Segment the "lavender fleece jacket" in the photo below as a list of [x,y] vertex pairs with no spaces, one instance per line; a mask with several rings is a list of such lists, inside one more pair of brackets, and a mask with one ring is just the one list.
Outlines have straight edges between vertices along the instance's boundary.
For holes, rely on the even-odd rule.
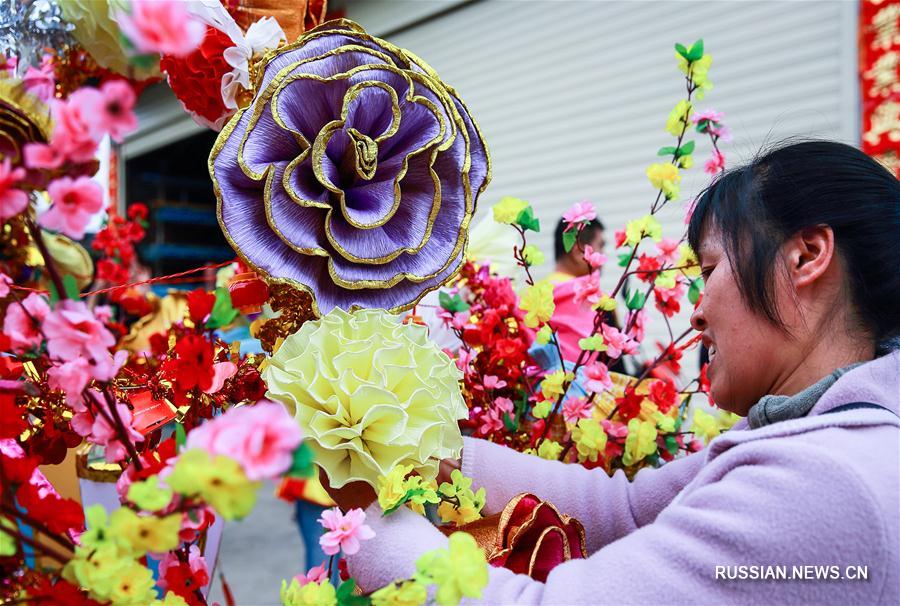
[[[505,569],[492,568],[482,598],[469,604],[900,604],[900,419],[886,410],[863,409],[821,414],[847,402],[869,401],[897,413],[900,406],[900,350],[847,372],[824,394],[807,416],[750,430],[743,419],[732,430],[713,440],[705,450],[657,468],[640,471],[630,483],[620,471],[610,478],[602,471],[538,459],[477,439],[465,439],[462,472],[487,489],[486,513],[498,512],[516,493],[532,492],[580,520],[586,528],[588,558],[566,562],[553,570],[544,584]],[[384,519],[376,503],[367,510],[367,521],[377,534],[348,560],[350,573],[369,591],[413,574],[420,553],[447,545],[445,537],[425,519],[404,508]],[[716,580],[716,566],[787,566],[787,574],[802,565],[837,565],[842,575],[846,566],[867,566],[868,580]]]

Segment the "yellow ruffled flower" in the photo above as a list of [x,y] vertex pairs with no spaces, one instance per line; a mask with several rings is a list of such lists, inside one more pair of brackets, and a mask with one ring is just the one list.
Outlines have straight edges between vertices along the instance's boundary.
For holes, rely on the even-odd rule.
[[450,357],[428,338],[428,328],[414,323],[404,324],[401,317],[381,309],[365,309],[349,313],[337,307],[319,320],[305,322],[299,330],[287,338],[262,374],[268,388],[267,396],[284,404],[294,415],[305,434],[317,464],[325,471],[332,487],[337,488],[358,479],[376,487],[379,476],[386,476],[396,465],[412,465],[415,472],[427,480],[436,478],[439,460],[459,456],[463,444],[458,422],[469,415],[460,388],[461,372]]
[[564,385],[566,381],[570,381],[574,379],[574,374],[570,372],[566,372],[559,370],[545,375],[541,383],[541,392],[545,400],[554,400],[564,393]]
[[440,549],[424,554],[418,559],[416,564],[419,575],[438,586],[434,598],[440,606],[456,606],[463,597],[479,598],[488,581],[487,560],[472,536],[464,532],[455,532],[450,536],[448,549]]
[[427,588],[421,583],[415,580],[411,579],[400,582],[393,583],[374,592],[371,596],[372,606],[419,606],[425,604],[427,597]]
[[554,285],[549,280],[545,279],[537,282],[532,286],[526,288],[521,298],[519,306],[522,310],[527,312],[524,321],[527,326],[531,328],[535,328],[544,323],[550,320],[555,310],[555,305],[553,297]]
[[622,460],[624,465],[628,466],[632,465],[653,454],[657,451],[657,446],[656,439],[658,434],[655,422],[649,421],[642,421],[636,418],[632,418],[628,424],[628,432],[625,443]]
[[180,544],[179,533],[182,518],[181,514],[175,514],[160,518],[153,516],[142,516],[130,509],[123,507],[113,512],[110,518],[109,532],[121,546],[136,557],[143,556],[148,552],[163,553],[174,549]]
[[537,332],[535,336],[535,341],[541,345],[545,345],[550,342],[552,335],[552,330],[549,324],[544,324]]
[[283,606],[336,606],[337,602],[336,589],[327,581],[305,583],[302,587],[296,579],[292,579],[290,586],[283,580],[281,585],[280,596]]
[[542,400],[534,405],[532,409],[532,415],[537,419],[542,419],[546,418],[549,414],[553,406],[554,402],[550,400]]
[[170,503],[174,493],[169,487],[160,482],[157,475],[153,475],[142,481],[133,482],[129,487],[127,495],[129,500],[143,510],[151,512],[158,511],[164,508]]
[[690,116],[693,109],[691,103],[686,100],[680,100],[670,113],[666,123],[666,131],[676,137],[680,136],[690,127]]
[[213,458],[204,450],[192,449],[182,452],[166,482],[174,491],[185,496],[193,496],[198,495],[207,502],[226,520],[239,519],[249,514],[255,503],[257,490],[261,483],[249,481],[239,463],[233,459],[220,455]]
[[544,253],[534,245],[526,245],[522,251],[522,257],[529,266],[535,266],[543,264],[545,259]]
[[646,236],[651,238],[655,241],[661,241],[662,237],[662,227],[655,217],[649,214],[640,218],[628,222],[626,226],[626,245],[631,246],[635,246]]
[[559,443],[553,440],[545,439],[539,447],[537,453],[539,457],[549,460],[558,460],[559,456],[562,452],[563,446]]
[[586,461],[596,462],[599,455],[605,452],[608,437],[597,419],[579,419],[575,427],[572,431],[572,438],[575,444],[580,463]]
[[699,262],[694,252],[687,243],[680,245],[678,249],[679,253],[679,258],[675,266],[679,267],[692,266],[682,270],[689,278],[698,278],[701,274],[701,269],[699,265]]
[[492,208],[494,220],[503,224],[514,224],[522,211],[529,206],[528,202],[514,197],[504,197]]
[[707,444],[721,433],[721,429],[715,417],[698,408],[694,410],[693,422],[691,430],[697,438],[703,439]]
[[679,184],[681,180],[681,176],[677,167],[669,162],[651,164],[647,169],[646,174],[652,186],[657,189],[661,190],[667,199],[674,199],[678,197],[680,193],[680,189]]

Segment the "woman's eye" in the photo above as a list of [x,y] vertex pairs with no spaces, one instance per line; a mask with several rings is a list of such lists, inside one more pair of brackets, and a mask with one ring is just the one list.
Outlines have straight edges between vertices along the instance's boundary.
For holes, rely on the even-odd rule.
[[709,267],[705,268],[701,268],[701,276],[703,277],[704,281],[707,281],[712,272],[714,271],[715,267]]

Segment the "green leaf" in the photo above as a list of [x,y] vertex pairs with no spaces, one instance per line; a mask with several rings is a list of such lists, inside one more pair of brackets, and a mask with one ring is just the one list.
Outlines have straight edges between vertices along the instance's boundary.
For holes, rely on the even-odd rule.
[[534,215],[532,207],[530,205],[520,212],[515,222],[526,231],[531,230],[531,231],[540,232],[540,224],[538,219]]
[[698,278],[692,281],[688,291],[688,298],[691,304],[695,305],[699,299],[701,293],[704,286],[704,281],[702,278]]
[[566,252],[570,252],[574,246],[577,240],[578,234],[577,229],[570,229],[563,233],[563,241],[564,247]]
[[683,58],[688,59],[688,50],[681,44],[676,42],[675,47],[675,48],[678,54],[682,56]]
[[224,287],[220,287],[215,290],[216,300],[212,310],[205,326],[210,329],[220,328],[229,324],[238,316],[238,311],[234,309],[228,289]]
[[80,293],[75,277],[70,274],[65,274],[62,279],[63,285],[67,298],[73,300],[78,300]]
[[697,123],[696,128],[697,132],[702,133],[706,132],[710,122],[710,120],[706,119],[702,119]]
[[368,606],[371,602],[371,598],[367,596],[360,596],[354,595],[355,582],[352,578],[341,583],[336,592],[336,597],[338,606]]
[[672,155],[676,153],[676,148],[672,146],[668,146],[658,149],[658,156],[665,156]]
[[54,308],[59,301],[60,297],[55,284],[51,279],[49,286],[49,302],[51,307]]
[[310,477],[315,476],[314,453],[305,440],[293,451],[292,465],[286,473],[286,475],[294,477]]
[[702,39],[699,39],[692,45],[690,49],[687,53],[687,60],[692,62],[697,61],[701,59],[704,53],[704,44]]
[[516,432],[518,429],[518,422],[510,417],[509,413],[504,412],[503,419],[504,424],[506,428],[509,432]]
[[631,256],[632,252],[630,247],[622,248],[623,252],[618,255],[618,265],[621,267],[626,267]]
[[671,435],[667,435],[665,439],[665,447],[668,452],[672,455],[677,454],[678,450],[678,445],[675,436]]
[[462,299],[460,295],[456,294],[451,297],[448,293],[441,291],[439,293],[439,305],[445,310],[451,313],[455,313],[465,311],[471,307]]
[[180,452],[184,445],[186,440],[186,433],[184,427],[182,423],[176,423],[175,430],[175,434],[177,451]]
[[626,305],[629,310],[638,310],[643,308],[646,299],[646,295],[642,292],[636,290],[632,294],[626,301]]
[[684,144],[677,150],[677,154],[679,157],[689,155],[694,152],[695,146],[695,141],[691,140]]

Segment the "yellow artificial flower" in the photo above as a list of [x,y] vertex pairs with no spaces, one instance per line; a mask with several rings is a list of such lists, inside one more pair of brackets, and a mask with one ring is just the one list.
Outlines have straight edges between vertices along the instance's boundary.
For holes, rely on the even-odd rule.
[[607,347],[601,334],[594,334],[589,337],[583,338],[578,341],[578,345],[580,349],[588,351],[606,351]]
[[428,552],[420,557],[416,564],[418,573],[424,578],[437,585],[435,600],[441,606],[456,606],[463,597],[479,598],[488,581],[487,559],[472,536],[464,532],[455,532],[449,538],[448,549],[440,549]]
[[662,190],[667,199],[674,199],[678,197],[680,193],[680,189],[679,184],[681,180],[681,176],[677,167],[673,164],[665,162],[663,163],[654,163],[647,168],[646,174],[652,186],[657,189]]
[[153,606],[189,606],[187,602],[182,597],[177,594],[173,592],[169,591],[165,595],[163,600],[156,600],[152,602]]
[[598,456],[605,452],[608,438],[599,421],[591,418],[592,419],[579,419],[575,427],[572,431],[572,438],[575,444],[578,454],[579,461],[583,462],[588,460],[592,462],[597,461]]
[[389,471],[387,475],[378,477],[378,492],[377,497],[379,505],[384,512],[395,508],[400,501],[406,496],[407,489],[404,483],[406,476],[412,472],[413,465],[397,465]]
[[249,514],[255,503],[257,491],[261,483],[249,481],[239,463],[229,457],[218,455],[213,458],[205,451],[200,449],[191,449],[180,454],[171,473],[166,481],[174,491],[185,496],[193,496],[198,495],[207,502],[226,520],[239,519]]
[[628,424],[628,432],[625,443],[622,459],[624,465],[628,466],[632,465],[653,454],[657,451],[657,446],[656,439],[658,434],[655,422],[647,421],[642,421],[636,418],[632,418]]
[[111,544],[107,544],[96,548],[89,548],[82,546],[77,546],[73,558],[69,560],[63,568],[62,575],[64,579],[89,591],[92,597],[100,601],[109,601],[117,578],[134,561],[121,553],[117,547]]
[[421,583],[413,579],[393,583],[374,592],[371,596],[371,602],[372,606],[419,606],[423,604],[427,601],[427,588]]
[[153,516],[142,516],[130,509],[123,507],[113,512],[110,518],[109,531],[121,546],[137,557],[143,556],[148,552],[163,553],[177,548],[180,542],[179,533],[182,518],[182,514],[175,514],[160,518]]
[[541,345],[545,345],[549,343],[552,336],[552,330],[549,324],[544,324],[537,332],[535,336],[535,341]]
[[170,503],[173,496],[173,491],[167,486],[161,483],[157,475],[152,475],[145,480],[132,483],[129,487],[127,496],[129,500],[143,510],[151,512],[159,511],[164,508]]
[[691,428],[695,436],[702,439],[707,443],[720,434],[721,430],[715,417],[698,408],[694,410],[693,422]]
[[407,491],[411,493],[407,504],[410,509],[421,515],[425,514],[424,503],[439,503],[440,499],[437,493],[437,484],[435,480],[425,480],[419,476],[411,476],[405,480],[404,485]]
[[666,125],[666,131],[675,137],[679,137],[690,127],[690,116],[693,108],[690,102],[686,100],[682,100],[677,103],[675,107],[669,114]]
[[454,362],[428,335],[428,327],[414,323],[404,324],[400,316],[381,309],[362,309],[351,313],[337,307],[318,320],[305,322],[299,330],[288,337],[262,374],[268,388],[267,397],[281,402],[293,413],[304,434],[318,466],[324,470],[333,489],[358,480],[377,487],[378,477],[388,474],[396,464],[413,465],[413,470],[425,479],[436,478],[440,460],[459,457],[463,444],[458,422],[469,415],[460,387],[463,373]]
[[720,410],[716,417],[717,425],[722,432],[723,432],[731,428],[735,423],[741,419],[741,417],[729,411]]
[[659,430],[665,433],[673,433],[675,430],[675,418],[664,414],[657,410],[657,411],[652,414],[657,424]]
[[543,264],[545,259],[543,252],[533,245],[526,245],[522,251],[522,257],[529,266],[535,266]]
[[665,289],[670,289],[676,287],[676,280],[677,272],[674,270],[666,270],[658,273],[658,274],[654,281],[655,286]]
[[494,220],[503,224],[514,224],[518,218],[519,214],[529,206],[528,202],[517,198],[507,196],[503,198],[496,204],[492,207]]
[[153,602],[157,596],[153,574],[148,568],[132,560],[129,564],[123,567],[110,582],[109,600],[113,606],[144,606]]
[[658,242],[662,240],[662,227],[655,217],[649,214],[640,218],[628,222],[626,226],[626,239],[625,244],[629,246],[635,246],[646,236],[647,236]]
[[481,488],[476,492],[471,491],[472,479],[464,476],[460,470],[452,470],[451,475],[451,482],[445,482],[440,485],[438,492],[449,499],[454,499],[458,501],[458,505],[444,500],[437,509],[443,522],[454,522],[459,525],[471,522],[481,518],[480,512],[486,502],[485,489]]
[[[18,550],[17,542],[11,535],[0,529],[0,557],[8,557],[16,554]],[[0,517],[0,526],[16,531],[16,525],[12,521],[5,517]]]
[[79,538],[79,544],[86,548],[93,549],[105,546],[115,544],[114,538],[109,534],[107,514],[102,505],[94,504],[85,509],[86,530]]
[[296,579],[292,579],[290,586],[283,580],[281,585],[280,596],[283,606],[337,606],[337,598],[335,588],[327,581],[305,583],[302,587]]
[[554,285],[549,280],[545,279],[535,283],[533,286],[527,287],[522,295],[519,306],[523,310],[527,312],[524,320],[526,325],[531,328],[536,328],[539,324],[543,324],[550,320],[555,310],[555,305],[553,297]]
[[705,54],[698,60],[692,63],[690,69],[690,74],[688,74],[688,63],[686,59],[676,52],[676,56],[678,60],[678,66],[681,72],[686,75],[690,75],[693,83],[697,88],[695,95],[698,100],[702,100],[708,90],[712,89],[713,86],[708,77],[708,72],[711,65],[712,59],[711,55]]
[[545,375],[541,383],[541,392],[545,400],[554,400],[565,392],[564,384],[568,381],[572,381],[575,375],[571,372],[566,372],[559,370]]
[[596,309],[600,309],[604,311],[614,311],[617,307],[617,301],[611,297],[607,295],[603,295],[598,302],[594,307]]
[[558,460],[559,456],[562,452],[563,446],[559,443],[553,440],[545,439],[538,448],[538,456],[548,460]]
[[677,161],[678,163],[678,167],[682,169],[688,169],[692,168],[694,163],[693,156],[690,154],[685,154],[687,155],[680,156]]
[[549,400],[542,400],[534,405],[532,409],[532,414],[535,418],[539,419],[543,419],[547,417],[551,410],[553,405],[553,401]]
[[677,267],[682,267],[689,266],[691,267],[682,270],[687,277],[696,278],[701,275],[701,269],[696,255],[687,243],[680,245],[678,249],[679,253],[679,258],[676,264]]

